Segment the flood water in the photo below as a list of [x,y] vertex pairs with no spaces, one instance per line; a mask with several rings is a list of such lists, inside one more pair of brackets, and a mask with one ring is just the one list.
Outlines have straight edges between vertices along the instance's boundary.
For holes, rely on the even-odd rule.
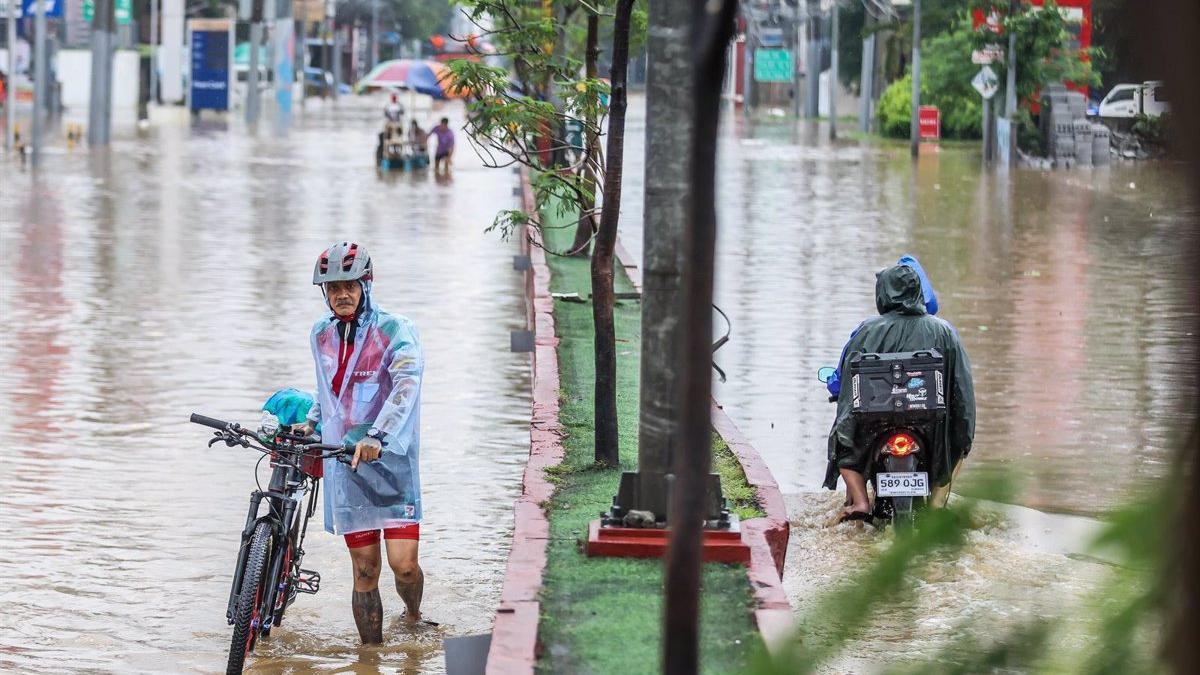
[[[0,163],[1,312],[10,327],[0,335],[0,389],[6,397],[6,434],[0,478],[0,671],[223,672],[230,635],[224,607],[258,454],[241,448],[205,447],[210,431],[187,422],[190,412],[256,423],[261,404],[275,388],[314,386],[308,331],[324,310],[320,292],[310,284],[315,256],[333,240],[354,239],[369,247],[376,266],[375,301],[385,309],[411,318],[420,329],[425,355],[422,466],[425,507],[420,558],[426,574],[424,614],[441,625],[410,628],[399,620],[403,607],[384,571],[385,646],[362,649],[350,611],[351,571],[343,539],[325,534],[319,510],[309,528],[304,566],[323,573],[319,595],[302,595],[249,662],[251,672],[441,672],[443,637],[490,631],[512,531],[511,510],[528,450],[529,366],[527,355],[509,353],[509,331],[524,326],[521,276],[512,270],[514,247],[483,231],[498,208],[512,203],[513,174],[483,168],[464,146],[450,181],[436,182],[431,174],[376,176],[372,156],[382,102],[343,99],[336,110],[313,102],[286,140],[273,139],[269,124],[255,138],[237,121],[171,125],[119,135],[108,156],[52,147],[39,181],[14,163]],[[444,111],[457,120],[462,109],[452,104]]]
[[[1081,560],[1101,516],[1165,475],[1172,452],[1172,428],[1195,386],[1191,331],[1198,308],[1187,296],[1183,254],[1193,242],[1179,167],[1166,163],[1119,164],[1091,171],[983,173],[976,148],[951,144],[912,163],[907,144],[827,139],[828,127],[777,119],[746,120],[739,113],[725,116],[719,145],[716,303],[732,320],[731,341],[714,356],[729,378],[715,387],[716,397],[765,458],[786,496],[793,528],[784,583],[799,617],[807,615],[820,592],[852,573],[890,536],[848,525],[826,528],[842,497],[823,490],[827,434],[835,411],[815,373],[823,365],[835,365],[842,346],[858,322],[874,314],[874,273],[907,252],[918,255],[938,291],[942,316],[957,327],[973,366],[978,415],[975,444],[954,491],[968,496],[988,478],[1002,475],[1016,484],[1016,507],[1002,508],[976,523],[963,556],[933,561],[912,580],[918,589],[902,611],[884,614],[868,639],[850,647],[876,666],[846,656],[839,672],[877,669],[880,663],[905,654],[929,654],[962,632],[984,636],[1030,617],[1049,615],[1095,592],[1105,567]],[[625,246],[640,258],[645,100],[635,97],[630,107],[621,229]]]

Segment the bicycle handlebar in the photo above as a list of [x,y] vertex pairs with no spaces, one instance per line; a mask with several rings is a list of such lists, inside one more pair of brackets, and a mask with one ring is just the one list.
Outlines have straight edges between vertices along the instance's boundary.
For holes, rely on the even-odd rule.
[[[304,437],[284,432],[280,436],[284,439],[300,446],[299,451],[306,453],[316,451],[323,458],[334,458],[344,463],[349,463],[354,451],[354,444],[341,445],[321,444],[319,436],[308,436]],[[264,442],[258,435],[251,430],[213,418],[198,414],[193,412],[190,417],[191,422],[212,428],[220,432],[244,436],[259,442]],[[285,451],[287,449],[268,443],[273,452]]]
[[222,431],[226,429],[229,425],[228,423],[196,413],[192,413],[190,417],[191,422]]

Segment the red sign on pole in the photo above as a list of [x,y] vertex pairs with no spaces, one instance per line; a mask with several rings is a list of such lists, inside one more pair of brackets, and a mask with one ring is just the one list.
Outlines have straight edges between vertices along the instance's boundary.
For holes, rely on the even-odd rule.
[[919,140],[940,140],[940,110],[935,106],[923,105],[918,108],[918,118]]

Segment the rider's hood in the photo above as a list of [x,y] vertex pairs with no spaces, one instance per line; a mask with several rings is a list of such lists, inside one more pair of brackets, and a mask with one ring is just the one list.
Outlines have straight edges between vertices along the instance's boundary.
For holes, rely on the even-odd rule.
[[939,306],[937,294],[925,271],[916,257],[910,254],[905,254],[898,259],[897,264],[911,267],[917,274],[920,280],[925,305],[927,313],[931,315],[937,315]]
[[876,303],[879,314],[894,312],[910,315],[926,314],[926,309],[920,277],[914,269],[908,265],[896,265],[884,269],[877,274],[876,293]]

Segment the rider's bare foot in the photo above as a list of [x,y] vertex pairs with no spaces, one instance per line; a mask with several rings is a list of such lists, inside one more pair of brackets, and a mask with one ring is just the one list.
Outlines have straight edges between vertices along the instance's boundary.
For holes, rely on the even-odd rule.
[[869,520],[871,516],[870,510],[868,505],[859,506],[851,504],[846,507],[839,515],[837,521],[838,523],[852,521]]

